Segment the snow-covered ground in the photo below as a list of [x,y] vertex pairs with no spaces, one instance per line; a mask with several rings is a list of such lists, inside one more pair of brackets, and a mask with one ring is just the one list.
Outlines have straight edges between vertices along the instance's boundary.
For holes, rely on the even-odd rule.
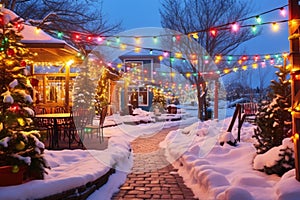
[[[223,120],[211,120],[203,122],[198,122],[194,117],[190,117],[180,121],[157,122],[137,125],[130,125],[119,122],[118,126],[104,128],[104,135],[110,137],[108,147],[105,151],[89,150],[71,150],[55,151],[45,150],[45,156],[51,167],[44,180],[34,180],[21,185],[6,187],[0,187],[0,199],[28,199],[39,198],[64,191],[84,184],[95,179],[104,174],[113,166],[117,169],[116,173],[110,176],[108,183],[103,186],[94,192],[88,199],[92,200],[105,199],[111,199],[112,194],[118,191],[118,187],[123,184],[128,174],[133,163],[132,154],[130,150],[130,141],[142,135],[154,134],[164,128],[174,126],[179,126],[178,130],[172,131],[168,134],[165,140],[160,143],[161,147],[166,149],[166,156],[172,161],[177,160],[173,165],[177,168],[179,173],[184,179],[187,185],[193,190],[195,195],[200,199],[237,200],[257,199],[258,200],[294,200],[299,199],[300,193],[300,183],[295,180],[294,170],[287,172],[282,178],[275,175],[267,175],[264,173],[253,169],[253,162],[256,155],[253,145],[254,141],[252,137],[254,126],[246,122],[242,127],[241,142],[235,147],[225,143],[222,147],[219,143],[222,138],[229,138],[228,134],[223,137],[226,130],[231,119],[230,117]],[[264,158],[260,158],[258,164],[265,165]],[[235,126],[231,134],[236,137],[237,129]],[[232,113],[233,110],[227,110],[227,113]],[[276,156],[271,156],[271,158],[276,158]],[[116,120],[114,116],[112,121]]]

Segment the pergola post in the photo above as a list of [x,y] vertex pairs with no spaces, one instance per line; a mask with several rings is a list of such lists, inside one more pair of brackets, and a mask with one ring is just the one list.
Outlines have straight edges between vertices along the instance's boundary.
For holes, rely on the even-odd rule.
[[300,18],[300,9],[298,0],[289,0],[289,31],[290,51],[289,60],[291,64],[291,91],[292,103],[291,101],[292,109],[292,130],[294,143],[295,163],[295,170],[296,180],[300,182],[300,152],[299,134],[300,132],[300,110],[298,105],[300,101],[299,95],[300,93],[300,46],[299,42],[300,42],[299,38],[300,30],[299,32]]

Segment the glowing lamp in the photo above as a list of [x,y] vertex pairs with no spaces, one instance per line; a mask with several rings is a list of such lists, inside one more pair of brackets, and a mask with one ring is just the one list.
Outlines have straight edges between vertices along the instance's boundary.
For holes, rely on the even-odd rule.
[[246,61],[247,60],[247,56],[245,55],[243,55],[242,58],[243,61]]
[[239,71],[238,70],[238,67],[234,67],[233,70],[235,72]]
[[151,55],[153,54],[153,50],[151,48],[149,51],[150,56]]
[[257,55],[254,56],[254,60],[256,63],[259,59],[259,56]]
[[299,139],[299,134],[297,133],[295,133],[291,138],[295,144]]
[[163,56],[158,56],[158,58],[161,62],[163,60]]
[[244,71],[247,70],[248,67],[245,65],[243,65],[242,68]]
[[218,36],[217,35],[217,29],[213,28],[211,29],[210,30],[210,35],[214,37]]
[[38,27],[35,28],[35,33],[38,34],[40,33],[41,29]]
[[254,24],[251,28],[252,33],[255,34],[257,32],[257,28]]
[[239,29],[240,28],[238,23],[236,22],[234,22],[231,26],[231,28],[233,32],[237,32]]
[[180,35],[177,35],[176,38],[177,41],[180,41],[181,38]]
[[260,16],[256,16],[256,22],[259,24],[263,23],[262,22],[262,20]]
[[61,39],[63,37],[63,33],[61,32],[57,32],[57,37]]
[[166,57],[170,54],[166,51],[164,53],[163,51],[163,56]]
[[99,36],[98,38],[97,36],[97,41],[100,42],[104,41],[103,40],[103,38]]
[[140,44],[141,42],[141,41],[140,37],[135,37],[135,40],[136,44]]
[[281,9],[280,7],[280,12],[281,16],[286,17],[286,11],[283,6]]
[[258,64],[257,63],[253,63],[252,66],[253,69],[257,69],[258,68]]
[[156,36],[153,37],[153,42],[156,43],[157,43],[158,40]]
[[272,24],[272,29],[275,33],[276,32],[279,30],[279,26],[278,23],[274,22]]
[[198,39],[199,38],[198,33],[192,33],[192,37],[195,39]]
[[222,71],[226,74],[228,74],[230,71],[230,69],[227,68]]

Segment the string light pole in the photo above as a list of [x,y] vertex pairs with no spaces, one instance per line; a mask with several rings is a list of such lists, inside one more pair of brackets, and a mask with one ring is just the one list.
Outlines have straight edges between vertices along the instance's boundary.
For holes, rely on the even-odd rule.
[[289,31],[290,51],[289,60],[291,64],[291,86],[292,106],[291,111],[292,109],[292,128],[294,144],[295,158],[295,170],[296,180],[300,182],[300,144],[299,140],[300,126],[300,103],[299,105],[300,99],[300,44],[299,46],[300,38],[300,11],[299,0],[289,0]]

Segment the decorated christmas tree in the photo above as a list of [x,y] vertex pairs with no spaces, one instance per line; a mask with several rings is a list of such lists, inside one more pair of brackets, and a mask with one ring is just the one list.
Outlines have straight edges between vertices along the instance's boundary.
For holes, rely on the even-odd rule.
[[275,72],[279,79],[277,81],[273,80],[271,82],[271,92],[269,93],[270,101],[263,102],[256,117],[257,117],[257,127],[254,131],[254,137],[258,142],[255,146],[257,149],[257,153],[264,153],[273,147],[281,145],[283,139],[291,136],[292,120],[291,114],[289,110],[291,106],[291,90],[288,76],[290,72],[288,68],[284,66],[278,67],[279,71]]
[[110,82],[113,81],[119,80],[120,76],[119,72],[112,68],[107,66],[102,68],[101,77],[100,75],[96,90],[95,101],[95,108],[96,114],[100,114],[102,108],[103,108],[109,105],[110,103]]
[[74,86],[73,99],[73,107],[76,109],[81,109],[92,110],[94,109],[95,97],[96,80],[93,77],[89,69],[91,69],[88,62],[85,66],[84,64],[80,69],[80,74],[76,77]]
[[154,89],[153,92],[154,95],[152,101],[152,108],[155,109],[155,108],[159,109],[160,112],[163,112],[165,109],[166,105],[167,101],[166,103],[166,98],[164,94],[161,90],[157,89]]
[[0,166],[12,166],[12,173],[16,173],[22,168],[26,167],[29,175],[41,179],[44,177],[46,162],[43,156],[44,144],[39,140],[40,136],[39,131],[35,130],[33,119],[34,113],[31,107],[33,102],[31,95],[33,90],[28,75],[26,68],[30,61],[31,53],[23,47],[20,41],[22,37],[20,33],[21,22],[11,20],[9,16],[1,11],[0,14],[0,42],[1,40],[0,49],[0,121]]

